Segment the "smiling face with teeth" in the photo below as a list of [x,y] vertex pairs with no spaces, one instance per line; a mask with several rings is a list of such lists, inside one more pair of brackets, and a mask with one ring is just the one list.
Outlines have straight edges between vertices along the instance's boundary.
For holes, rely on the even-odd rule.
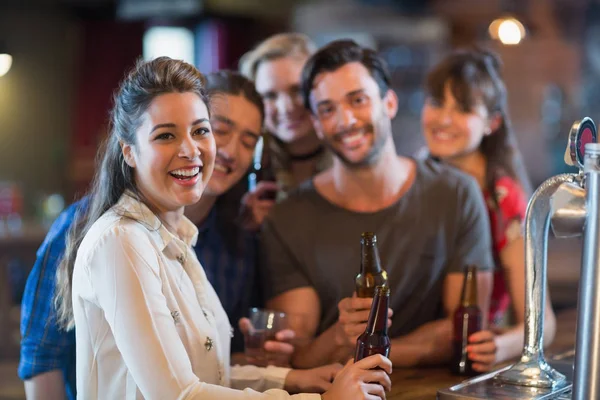
[[206,104],[195,93],[170,93],[156,96],[140,119],[142,123],[136,132],[136,145],[122,145],[125,161],[133,168],[136,186],[147,200],[159,213],[175,211],[183,212],[183,207],[197,202],[205,189],[213,170],[216,148]]
[[261,133],[262,123],[262,117],[260,109],[242,95],[232,95],[219,93],[211,100],[211,108],[212,112],[211,121],[217,147],[217,153],[214,171],[207,188],[207,194],[217,196],[223,194],[241,180],[248,170],[253,158],[253,153]]
[[268,130],[285,143],[297,142],[309,136],[314,136],[314,129],[311,122],[309,113],[304,106],[300,89],[301,72],[307,58],[303,56],[289,56],[261,62],[257,68],[255,80],[256,88],[263,98],[265,109],[265,125]]
[[464,110],[457,101],[451,90],[451,86],[448,82],[444,88],[444,97],[441,101],[431,98],[427,99],[422,109],[422,126],[427,145],[431,154],[442,159],[450,160],[464,157],[477,151],[484,137],[491,134],[493,122],[490,118],[486,107],[482,101],[477,101],[471,110]]
[[377,162],[385,150],[396,153],[392,138],[391,121],[397,113],[397,97],[393,91],[389,90],[382,97],[378,84],[365,66],[359,62],[350,62],[335,70],[322,72],[315,77],[310,97],[312,107],[314,111],[313,121],[317,134],[336,156],[347,166],[353,168],[367,167]]

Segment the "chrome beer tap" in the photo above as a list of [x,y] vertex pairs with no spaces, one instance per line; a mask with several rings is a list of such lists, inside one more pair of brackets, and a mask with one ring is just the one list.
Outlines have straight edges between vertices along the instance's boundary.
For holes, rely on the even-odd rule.
[[[600,399],[600,292],[600,241],[600,144],[594,143],[585,146],[584,174],[585,178],[585,203],[583,204],[585,216],[583,227],[583,248],[581,274],[580,278],[575,359],[572,400]],[[580,202],[576,200],[567,204],[575,205]]]
[[[570,390],[574,387],[573,398],[578,400],[600,398],[600,354],[600,335],[596,341],[593,330],[600,322],[600,297],[594,294],[600,287],[600,258],[600,223],[598,209],[600,205],[600,194],[596,188],[600,189],[600,146],[597,142],[597,131],[593,121],[587,117],[574,123],[570,131],[565,160],[568,164],[580,167],[578,173],[562,174],[549,178],[535,191],[528,204],[524,229],[525,249],[526,284],[524,345],[520,361],[515,364],[472,379],[450,388],[438,392],[438,399],[532,399],[570,398]],[[574,385],[566,377],[551,366],[544,357],[543,346],[544,316],[546,297],[547,249],[549,229],[558,237],[580,236],[585,225],[582,273],[580,295]],[[590,398],[590,386],[599,387]],[[577,396],[578,390],[585,391],[585,395]],[[597,373],[590,379],[594,368]]]

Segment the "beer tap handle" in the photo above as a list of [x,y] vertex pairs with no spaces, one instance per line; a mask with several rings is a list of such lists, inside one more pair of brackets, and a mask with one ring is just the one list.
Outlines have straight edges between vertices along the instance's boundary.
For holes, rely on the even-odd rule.
[[592,119],[587,116],[582,119],[574,122],[570,130],[568,138],[568,142],[564,157],[565,163],[570,166],[575,166],[579,168],[580,174],[583,174],[584,163],[585,145],[588,143],[597,143],[598,139],[596,126]]
[[573,177],[567,182],[562,183],[550,197],[550,210],[551,226],[555,237],[577,237],[582,235],[587,213],[586,208],[586,193],[585,189],[586,183],[584,172],[584,160],[585,146],[590,143],[597,143],[597,133],[595,124],[588,116],[581,120],[575,121],[570,129],[567,146],[564,157],[565,164],[579,168],[579,173],[569,174]]

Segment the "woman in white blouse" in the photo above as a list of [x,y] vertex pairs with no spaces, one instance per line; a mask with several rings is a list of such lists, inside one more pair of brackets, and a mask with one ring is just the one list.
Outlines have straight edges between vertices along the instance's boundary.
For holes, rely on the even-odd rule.
[[[76,325],[77,361],[77,390],[79,399],[282,399],[291,397],[284,389],[294,392],[324,387],[323,383],[333,381],[322,396],[325,400],[342,399],[385,398],[385,391],[390,389],[391,364],[387,358],[375,356],[347,365],[339,374],[333,365],[309,370],[293,370],[275,367],[229,366],[231,325],[192,248],[197,236],[197,229],[183,214],[184,206],[197,203],[213,171],[216,149],[209,119],[208,100],[204,87],[204,78],[194,67],[183,62],[162,57],[152,61],[138,64],[121,84],[111,116],[111,129],[90,195],[91,202],[86,214],[81,216],[70,235],[64,259],[58,271],[57,294],[60,322],[69,329]],[[298,398],[320,398],[318,394],[298,394]]]

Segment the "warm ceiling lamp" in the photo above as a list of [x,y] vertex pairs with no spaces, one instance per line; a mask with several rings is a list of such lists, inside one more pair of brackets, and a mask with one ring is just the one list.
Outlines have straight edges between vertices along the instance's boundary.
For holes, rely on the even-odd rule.
[[528,21],[528,6],[529,0],[500,0],[500,17],[491,22],[488,29],[489,34],[492,39],[500,41],[503,45],[518,45],[525,37],[527,32],[524,26],[528,24],[521,21]]
[[12,57],[1,44],[0,46],[0,77],[4,76],[10,69],[12,65]]
[[491,37],[494,39],[498,40],[505,45],[517,45],[526,37],[526,31],[524,25],[517,19],[513,17],[503,17],[495,20],[491,23],[488,30]]

